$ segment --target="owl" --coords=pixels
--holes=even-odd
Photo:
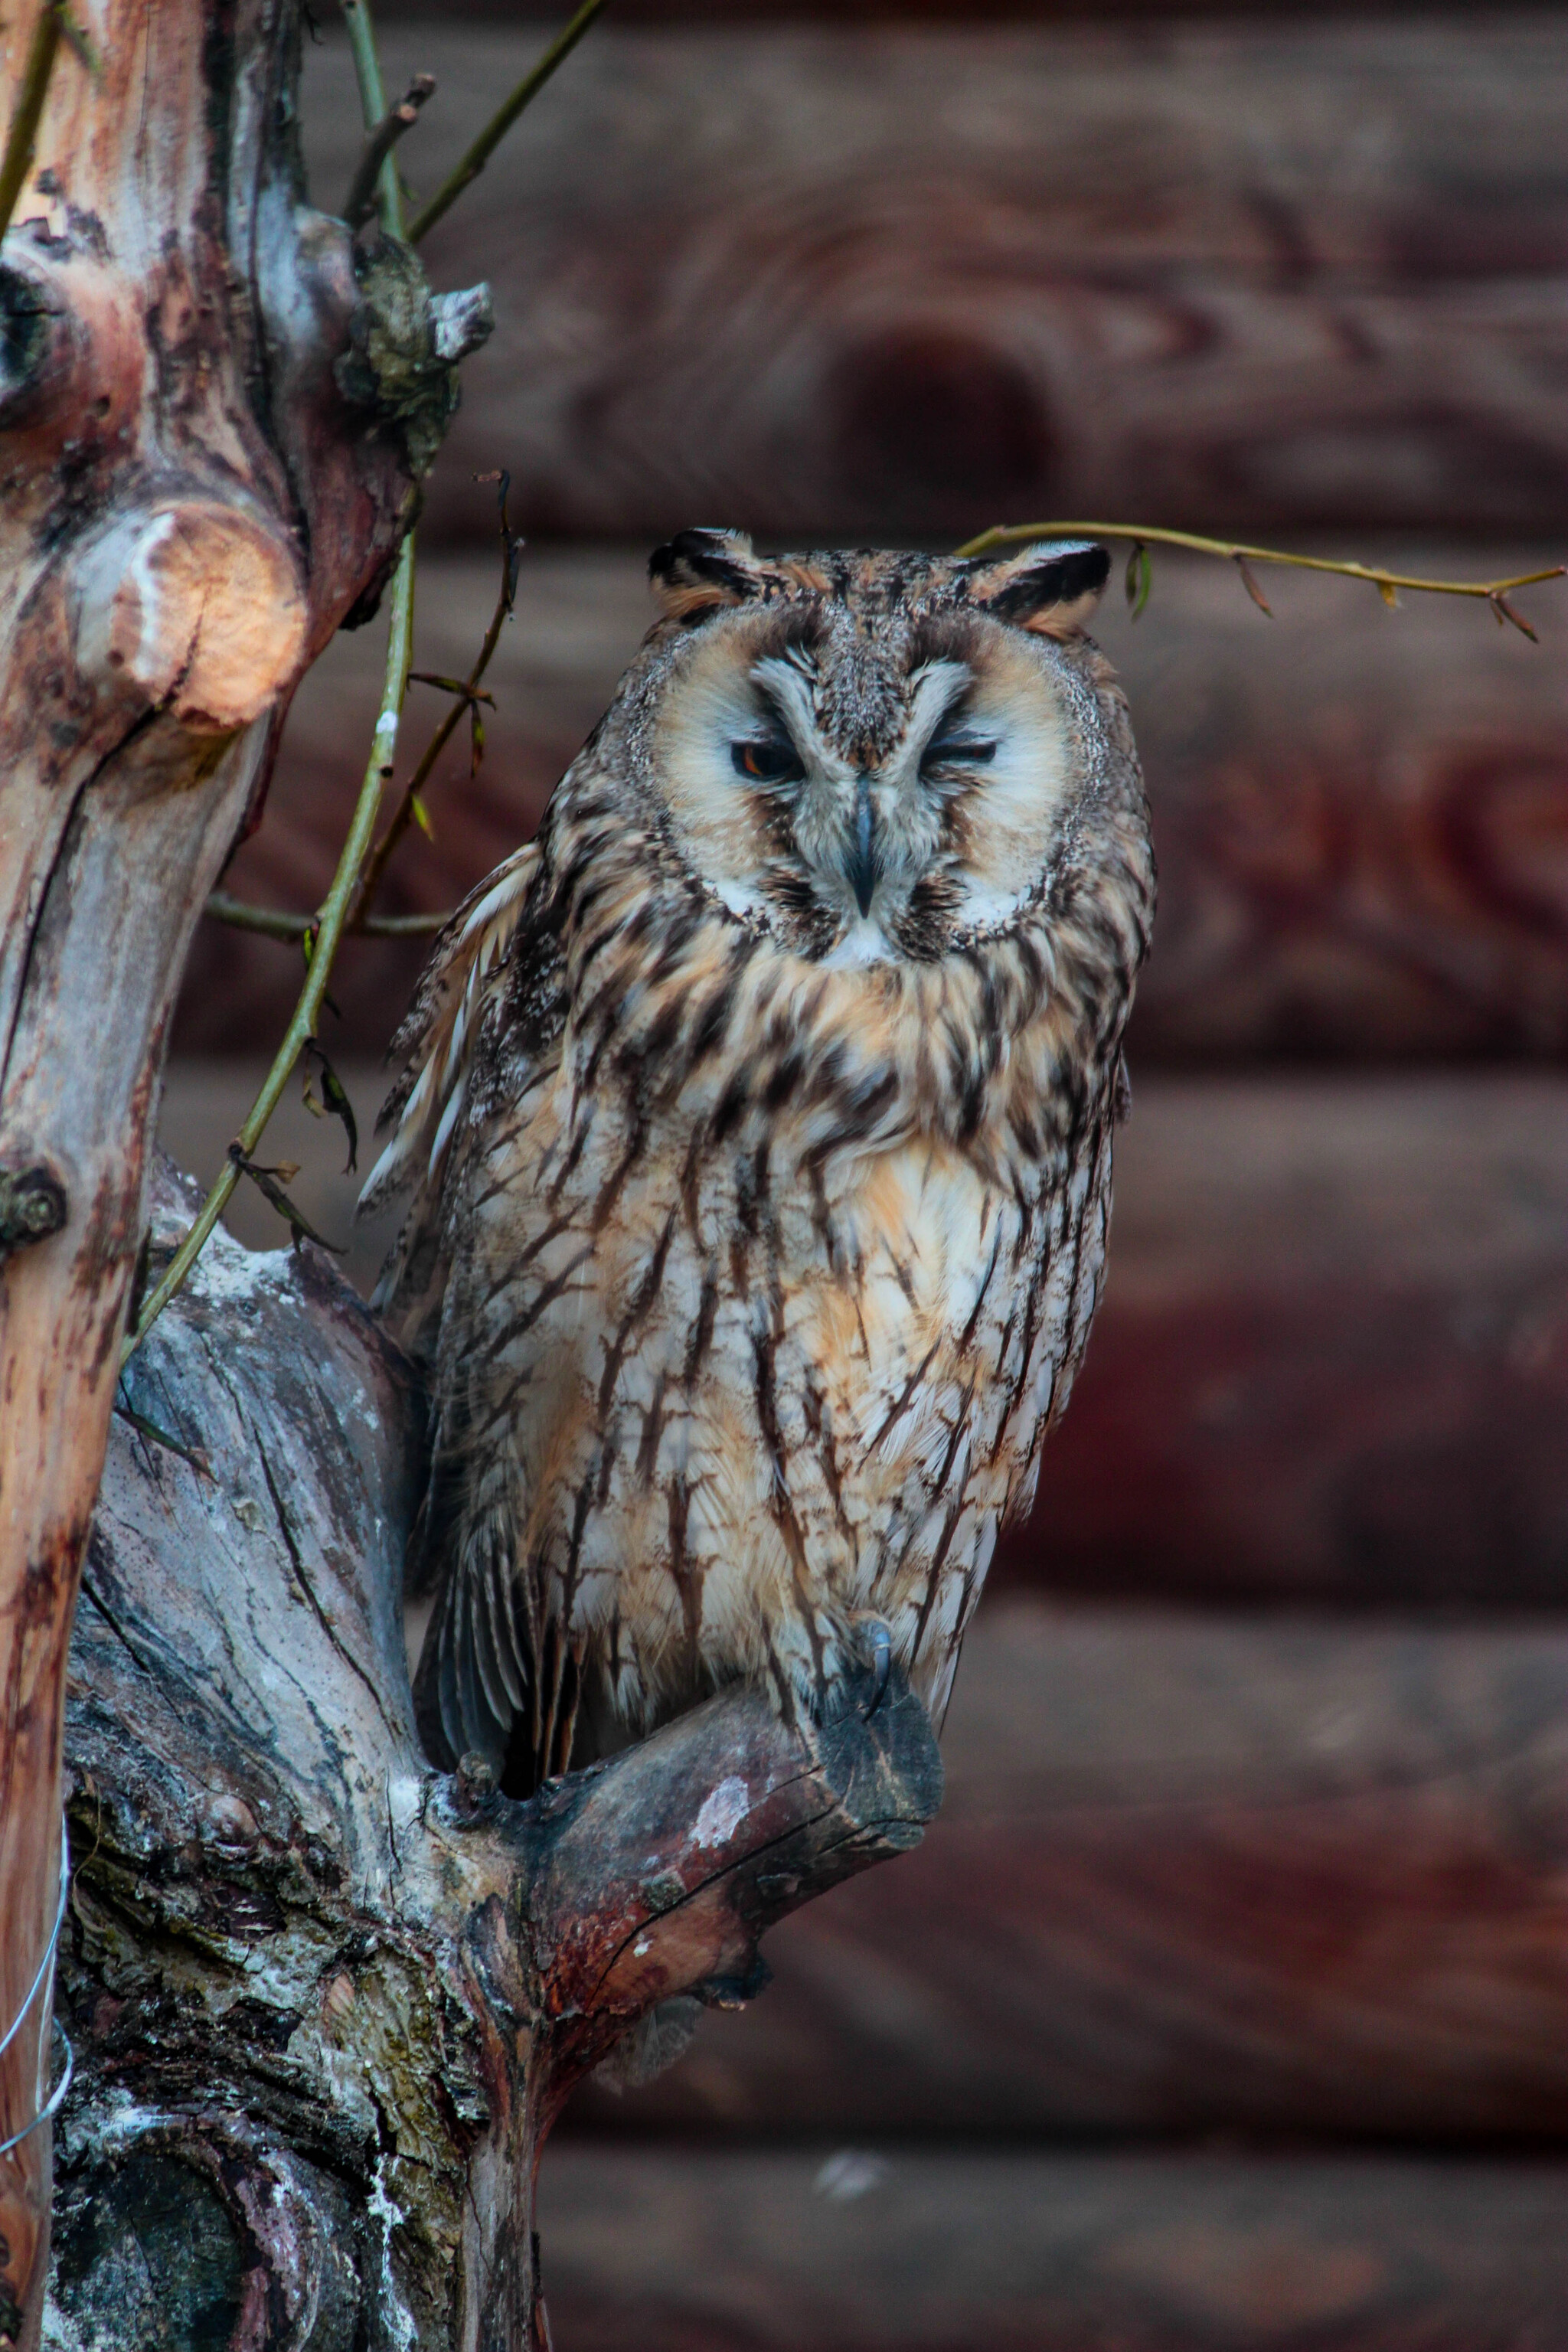
[[[432,1462],[410,1552],[410,1592],[432,1602],[415,1683],[421,1731],[438,1764],[477,1750],[515,1793],[638,1735],[733,1680],[760,1684],[787,1718],[872,1704],[895,1660],[941,1726],[964,1633],[1001,1532],[1031,1510],[1043,1436],[1066,1404],[1102,1280],[1126,1025],[1155,900],[1146,805],[1123,698],[1083,626],[1109,571],[1101,547],[1053,541],[981,560],[862,551],[760,557],[741,532],[691,529],[655,551],[649,570],[660,615],[530,842],[480,885],[445,929],[393,1049],[404,1066],[381,1118],[393,1131],[363,1199],[413,1198],[375,1297],[430,1372]]]

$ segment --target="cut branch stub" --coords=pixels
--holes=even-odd
[[[228,733],[258,717],[291,687],[303,663],[308,625],[304,584],[291,548],[277,529],[215,500],[188,499],[123,515],[80,556],[77,576],[78,662],[86,678],[125,690],[153,708],[169,708],[179,723],[197,732]]]
[[[915,1844],[941,1803],[942,1766],[924,1706],[897,1680],[868,1716],[874,1685],[868,1673],[851,1710],[825,1725],[784,1726],[760,1693],[743,1688],[715,1699],[595,1770],[548,1786],[533,1802],[544,1818],[528,1896],[528,1928],[543,2025],[539,2057],[549,2078],[547,2122],[575,2081],[657,2003],[686,1996],[720,2007],[740,2005],[767,1980],[756,1949],[762,1932],[780,1916],[858,1870]]]
[[[0,1166],[0,1256],[12,1250],[43,1239],[60,1230],[66,1221],[68,1207],[66,1190],[58,1174],[43,1164],[17,1171]]]

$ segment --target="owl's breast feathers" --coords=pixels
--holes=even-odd
[[[456,917],[400,1040],[408,1065],[388,1108],[399,1124],[368,1189],[373,1201],[412,1183],[416,1197],[381,1295],[434,1356],[433,1467],[414,1572],[440,1593],[420,1675],[422,1718],[435,1748],[505,1757],[515,1717],[539,1772],[563,1769],[577,1718],[641,1728],[731,1676],[770,1682],[783,1707],[815,1701],[848,1664],[873,1614],[938,1717],[999,1529],[1032,1504],[1040,1437],[1070,1388],[1102,1275],[1121,1041],[1153,902],[1144,809],[1130,748],[1100,811],[1092,872],[1068,848],[1020,916],[937,961],[827,969],[726,911],[587,752],[562,785],[537,843],[503,866]]]

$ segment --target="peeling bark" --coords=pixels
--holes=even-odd
[[[259,807],[279,725],[299,676],[348,615],[366,609],[412,516],[417,478],[456,398],[429,302],[399,305],[423,335],[421,406],[339,365],[378,341],[377,301],[345,226],[307,207],[293,126],[300,16],[290,0],[194,0],[152,8],[126,0],[72,0],[100,65],[91,70],[63,46],[0,266],[0,2029],[18,2013],[45,1949],[58,1896],[57,1805],[66,1651],[116,1383],[121,1335],[142,1225],[142,1164],[171,1010],[197,914],[240,830]],[[0,2343],[36,2344],[47,2232],[49,2132],[36,2128],[0,2161]],[[0,2141],[33,2124],[49,2032],[47,1995],[0,2057]],[[37,8],[24,5],[0,30],[0,118],[7,121]]]
[[[79,2074],[62,2125],[58,2265],[49,2340],[64,2352],[109,2352],[155,2302],[165,2344],[332,2352],[418,2345],[499,2352],[547,2345],[532,2222],[539,2149],[569,2091],[660,2003],[740,2004],[766,1981],[757,1940],[771,1922],[839,1880],[916,1843],[940,1799],[941,1767],[925,1712],[900,1684],[879,1707],[800,1735],[746,1689],[718,1698],[637,1747],[516,1804],[479,1775],[431,1772],[415,1737],[400,1609],[403,1545],[420,1485],[420,1400],[403,1362],[327,1261],[311,1249],[254,1257],[221,1234],[132,1364],[132,1407],[205,1462],[205,1470],[116,1419],[72,1654],[68,1745],[75,1876],[61,1985]],[[170,1248],[192,1205],[167,1179],[154,1195],[154,1261]]]

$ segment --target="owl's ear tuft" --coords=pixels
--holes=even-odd
[[[761,593],[763,583],[748,534],[731,530],[692,528],[681,531],[655,550],[649,561],[649,576],[655,596],[668,616],[691,620],[722,605],[735,605]]]
[[[996,620],[1045,635],[1065,639],[1081,632],[1094,608],[1109,577],[1110,557],[1107,548],[1095,542],[1037,541],[1003,555],[973,558],[965,567],[969,597]]]

